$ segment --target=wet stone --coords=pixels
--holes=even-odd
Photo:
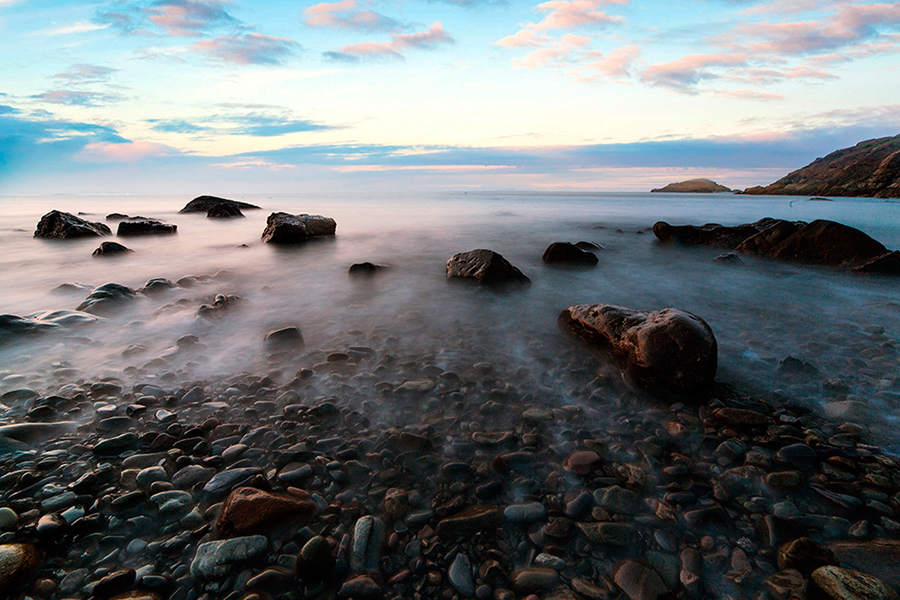
[[[594,501],[596,505],[614,514],[624,514],[626,515],[635,513],[638,507],[639,499],[636,493],[618,486],[612,486],[594,491]]]
[[[559,580],[559,575],[555,570],[543,567],[528,567],[516,570],[511,573],[509,579],[511,586],[515,591],[521,594],[528,594],[538,592],[546,591],[553,588]]]
[[[246,536],[226,540],[207,542],[198,546],[196,554],[190,566],[190,571],[193,576],[209,579],[226,576],[231,570],[232,564],[253,559],[264,554],[268,545],[267,539],[263,536]]]
[[[462,553],[458,553],[448,571],[448,578],[451,584],[457,591],[460,595],[466,598],[472,598],[475,594],[475,584],[472,575],[472,568],[468,557]]]
[[[835,600],[896,600],[898,597],[897,593],[881,580],[867,574],[834,566],[823,566],[814,571],[811,576],[811,581],[829,597]]]
[[[546,510],[542,503],[537,502],[513,505],[504,508],[503,515],[508,522],[518,524],[529,524],[543,519],[546,514]]]
[[[632,600],[656,600],[669,594],[669,590],[658,573],[647,565],[635,560],[624,560],[616,567],[613,577],[615,584]]]

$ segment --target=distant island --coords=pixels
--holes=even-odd
[[[852,147],[839,150],[821,158],[769,185],[748,188],[742,193],[754,195],[792,195],[900,198],[900,135],[888,137],[863,141]]]
[[[652,189],[650,193],[730,193],[734,191],[711,180],[702,178],[669,184],[662,188]]]

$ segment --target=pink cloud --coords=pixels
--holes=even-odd
[[[593,71],[604,77],[615,78],[626,78],[631,76],[631,72],[634,65],[641,55],[641,48],[637,45],[630,45],[602,54],[596,55],[595,59],[585,65],[588,70]]]
[[[689,55],[673,61],[652,65],[646,68],[640,78],[646,83],[685,91],[702,80],[716,78],[716,74],[707,69],[715,67],[724,67],[744,65],[747,63],[747,55],[740,53],[733,54],[725,53],[713,53]]]
[[[341,0],[337,2],[325,2],[313,5],[304,10],[305,24],[314,27],[325,27],[367,31],[392,30],[399,28],[399,24],[392,19],[374,11],[360,9],[356,0]]]
[[[436,21],[431,26],[428,31],[408,34],[393,34],[391,42],[364,42],[342,47],[338,55],[345,57],[355,58],[369,56],[388,56],[403,59],[403,51],[409,49],[433,49],[440,45],[454,42],[453,38],[449,35],[440,22]]]
[[[86,162],[126,162],[130,163],[153,157],[161,157],[180,153],[172,147],[156,143],[140,141],[117,143],[103,142],[88,144],[76,155],[76,159]]]
[[[720,91],[716,92],[716,95],[727,98],[743,100],[770,101],[783,100],[784,96],[777,93],[760,92],[752,90],[732,90],[728,91]]]
[[[148,17],[153,24],[165,30],[167,34],[175,36],[199,36],[206,27],[230,23],[234,20],[224,7],[224,3],[216,0],[169,0],[158,4],[156,8],[147,9]]]
[[[547,31],[571,29],[592,26],[619,25],[624,23],[623,18],[611,16],[599,9],[604,6],[612,4],[627,4],[629,0],[551,0],[537,5],[534,11],[548,14],[540,22],[526,24],[517,32],[499,40],[496,44],[508,48],[533,47],[540,47],[556,42],[542,33]]]
[[[590,39],[586,37],[573,34],[566,34],[559,40],[552,43],[546,47],[531,52],[520,59],[514,61],[514,66],[532,69],[543,66],[549,63],[556,63],[572,61],[576,58],[575,54],[590,43]]]
[[[196,51],[229,63],[244,65],[254,64],[269,65],[281,64],[283,60],[293,54],[299,44],[287,38],[275,37],[254,33],[237,36],[225,36],[199,41],[192,46]]]

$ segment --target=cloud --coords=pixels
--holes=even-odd
[[[715,92],[718,96],[735,99],[744,100],[767,101],[784,100],[784,95],[776,93],[761,92],[750,90],[729,90]]]
[[[101,142],[91,143],[84,146],[73,158],[77,161],[105,163],[109,162],[118,163],[132,163],[156,157],[162,157],[180,154],[178,150],[166,145],[143,141],[128,141],[119,143]]]
[[[181,119],[151,119],[147,120],[153,130],[163,133],[221,135],[235,136],[240,135],[258,137],[276,137],[289,134],[333,130],[342,128],[338,126],[329,125],[306,119],[296,118],[287,113],[277,115],[256,112],[243,114],[223,115],[194,122]]]
[[[291,56],[299,49],[300,45],[288,38],[275,37],[254,33],[232,36],[222,36],[197,42],[191,47],[196,51],[227,63],[246,65],[278,65]]]
[[[93,32],[103,30],[111,26],[109,23],[105,24],[94,23],[85,21],[81,21],[65,25],[38,31],[33,35],[50,36],[54,36]]]
[[[352,61],[364,57],[389,57],[403,60],[404,56],[403,52],[408,49],[434,49],[441,45],[454,43],[454,39],[446,31],[440,22],[435,21],[427,31],[414,33],[393,33],[391,42],[363,42],[342,47],[339,52],[324,53],[326,57],[336,60]]]
[[[641,48],[637,45],[630,45],[602,54],[592,56],[593,59],[585,65],[585,69],[589,72],[594,72],[601,76],[609,78],[626,78],[630,77],[635,64],[642,54]]]
[[[549,31],[624,24],[624,18],[611,16],[599,9],[609,4],[627,4],[629,0],[552,0],[536,5],[535,11],[541,13],[547,13],[541,22],[524,24],[519,31],[496,42],[498,46],[510,48],[545,46],[551,40],[544,33]]]
[[[114,94],[98,92],[74,90],[54,90],[31,96],[31,98],[54,104],[91,107],[118,102],[124,100],[124,96]]]
[[[218,28],[239,25],[239,21],[229,14],[226,7],[229,3],[221,0],[157,0],[148,4],[137,2],[119,2],[115,9],[98,12],[92,21],[97,25],[110,27],[124,34],[146,34],[152,31],[151,26],[157,27],[169,36],[186,37],[198,37]]]
[[[0,115],[17,114],[19,111],[13,107],[5,105],[0,105]]]
[[[540,48],[529,53],[522,58],[514,61],[513,66],[534,69],[552,63],[563,63],[573,60],[573,55],[590,43],[590,38],[573,34],[565,34],[560,40],[550,42],[547,47]]]
[[[744,54],[712,53],[690,55],[668,62],[655,64],[646,68],[641,75],[641,80],[651,85],[660,86],[681,91],[689,91],[692,86],[704,80],[719,77],[708,69],[714,67],[745,65],[748,57]]]
[[[108,80],[111,75],[117,71],[117,69],[105,66],[86,64],[74,64],[66,71],[56,74],[54,78],[62,80],[70,84],[80,84],[102,82]]]
[[[386,16],[371,10],[361,9],[356,0],[343,0],[336,2],[326,2],[313,5],[304,10],[305,23],[312,27],[326,27],[368,32],[383,31],[396,31],[402,28],[398,22]]]

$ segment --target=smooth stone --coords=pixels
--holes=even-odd
[[[153,483],[168,480],[168,476],[165,469],[160,466],[152,466],[143,469],[136,475],[135,480],[138,485],[145,488],[149,488]]]
[[[559,574],[555,570],[544,567],[527,567],[513,571],[510,575],[509,579],[512,589],[521,594],[528,594],[547,591],[555,586],[559,580]]]
[[[157,505],[160,514],[168,514],[183,511],[193,504],[193,499],[190,493],[178,490],[170,490],[157,493],[150,497],[150,501]]]
[[[457,513],[440,521],[437,526],[437,535],[444,539],[451,539],[462,536],[468,536],[489,531],[498,526],[502,520],[501,512],[496,507],[475,505],[468,507]]]
[[[210,497],[214,501],[224,498],[234,488],[248,481],[254,476],[262,473],[262,469],[255,467],[242,467],[227,470],[216,474],[207,482],[203,488],[203,493]]]
[[[618,486],[612,486],[594,491],[594,501],[596,505],[612,513],[617,514],[629,515],[635,513],[638,507],[639,499],[638,495],[634,492]]]
[[[538,502],[512,505],[505,508],[503,512],[503,516],[508,522],[518,524],[529,524],[543,519],[546,515],[546,509],[542,503]]]
[[[255,535],[203,543],[198,548],[190,567],[191,575],[208,579],[227,576],[231,571],[233,563],[251,560],[263,555],[267,551],[268,543],[266,536]]]
[[[648,566],[636,560],[629,559],[623,561],[615,568],[613,578],[616,585],[632,600],[655,600],[669,594],[669,590],[657,572]]]
[[[629,523],[606,522],[598,523],[577,523],[577,526],[590,541],[599,544],[624,547],[630,545],[634,540],[637,533],[635,527]]]
[[[0,510],[0,531],[9,531],[15,529],[18,523],[19,518],[16,512],[8,507],[2,507]]]
[[[171,480],[173,485],[179,489],[189,490],[198,485],[207,483],[216,473],[215,469],[198,465],[188,465],[178,471],[173,475]]]
[[[297,557],[296,568],[298,578],[307,585],[316,583],[328,578],[334,569],[335,561],[331,547],[324,536],[315,536],[304,545]]]
[[[460,552],[456,556],[449,569],[448,574],[448,578],[452,586],[456,589],[459,594],[466,598],[471,598],[475,593],[475,586],[472,574],[471,564],[467,555]]]
[[[40,552],[31,544],[0,544],[0,590],[10,590],[20,583],[22,579],[35,569],[40,559]]]
[[[216,522],[216,531],[223,536],[242,535],[265,530],[283,523],[289,519],[295,519],[302,524],[308,523],[317,507],[313,502],[282,494],[276,494],[249,487],[239,487],[231,492],[225,501]]]
[[[383,597],[383,590],[372,578],[366,575],[360,575],[344,582],[338,592],[338,598],[351,598],[354,600],[378,600]]]

